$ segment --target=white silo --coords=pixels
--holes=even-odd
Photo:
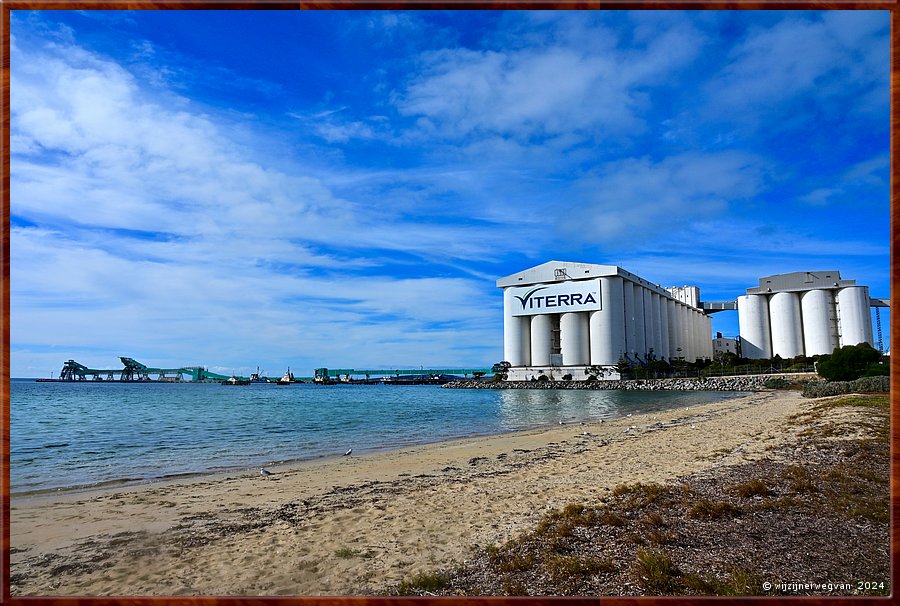
[[[676,302],[670,299],[666,299],[666,309],[668,318],[669,344],[669,359],[672,360],[682,355],[682,352],[677,350],[680,346],[680,325]]]
[[[552,316],[548,314],[531,315],[530,337],[531,359],[531,365],[536,366],[549,366],[551,361],[552,343]]]
[[[706,345],[706,352],[705,357],[712,360],[714,356],[714,350],[712,340],[712,318],[704,313],[703,319],[704,325],[704,341]]]
[[[837,296],[838,315],[840,326],[840,346],[853,345],[865,342],[871,345],[874,344],[869,306],[870,302],[868,288],[864,286],[854,286],[839,290]]]
[[[530,364],[530,318],[513,316],[514,295],[508,288],[504,292],[504,359],[512,366],[524,366]]]
[[[803,342],[801,312],[798,293],[792,292],[777,292],[772,295],[769,301],[769,314],[772,343],[772,356],[778,355],[784,358],[792,358],[803,354]]]
[[[625,314],[625,323],[624,327],[626,346],[626,353],[629,358],[633,357],[633,353],[636,349],[635,344],[636,339],[635,330],[635,318],[634,297],[633,284],[629,281],[623,281],[624,308]]]
[[[625,334],[625,303],[623,289],[623,279],[617,276],[600,278],[601,307],[600,311],[591,312],[589,319],[590,349],[590,364],[595,365],[616,365],[626,351]]]
[[[651,314],[653,330],[652,332],[654,353],[657,360],[663,356],[662,325],[660,315],[660,294],[651,291],[651,306],[652,312]]]
[[[589,363],[589,321],[588,314],[584,312],[561,313],[560,320],[560,344],[563,366],[585,365]]]
[[[744,295],[737,297],[737,302],[742,353],[742,357],[753,359],[767,359],[772,357],[772,348],[769,315],[769,304],[766,295]]]
[[[645,323],[645,339],[646,341],[645,350],[648,355],[652,348],[654,355],[657,351],[657,345],[655,339],[657,318],[654,314],[652,302],[652,291],[645,287],[643,290],[644,303]]]
[[[635,344],[633,352],[641,361],[645,360],[646,352],[645,312],[644,305],[643,287],[636,283],[632,283],[634,292],[635,326]]]
[[[698,359],[702,359],[706,357],[706,346],[704,337],[705,331],[705,324],[703,314],[693,308],[692,313],[694,325],[694,339],[696,354]]]
[[[668,301],[667,297],[663,296],[655,295],[655,300],[658,304],[660,332],[660,339],[661,347],[658,356],[660,359],[667,360],[670,358],[669,345],[669,328]]]
[[[686,362],[691,362],[695,361],[693,349],[692,347],[690,314],[688,308],[685,304],[679,304],[679,312],[681,316],[681,326],[682,330],[681,341],[683,350],[683,354]]]
[[[837,346],[837,336],[835,331],[834,314],[834,297],[832,291],[821,289],[816,289],[801,293],[800,298],[805,355],[810,356],[822,354],[830,354]]]

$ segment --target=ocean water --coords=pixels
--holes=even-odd
[[[352,447],[355,454],[468,436],[492,434],[569,422],[605,419],[636,413],[688,406],[743,395],[731,392],[658,392],[566,390],[477,390],[443,389],[437,386],[344,385],[322,386],[304,384],[285,387],[267,384],[234,387],[217,384],[173,383],[39,383],[15,378],[10,385],[10,462],[12,494],[117,483],[143,482],[183,475],[255,468],[276,463],[337,456]]]

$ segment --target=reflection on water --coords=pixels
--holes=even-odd
[[[504,430],[509,430],[557,424],[563,422],[594,421],[619,417],[632,413],[650,412],[701,404],[744,395],[740,392],[681,392],[647,391],[581,390],[554,390],[537,389],[533,390],[500,390],[499,413],[499,423]]]

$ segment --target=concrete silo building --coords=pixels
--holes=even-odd
[[[867,343],[874,346],[870,306],[886,306],[886,302],[870,300],[868,286],[856,286],[855,280],[842,280],[838,271],[820,271],[816,272],[795,272],[760,278],[758,287],[748,289],[746,295],[738,297],[737,302],[743,356],[752,359],[769,358],[778,355],[784,358],[830,354],[837,347]]]
[[[604,366],[607,379],[616,377],[614,368],[622,358],[635,363],[644,363],[654,359],[671,360],[682,358],[689,362],[712,357],[711,322],[700,306],[698,287],[663,288],[616,266],[551,261],[500,279],[496,283],[504,292],[504,359],[512,365],[508,375],[509,380],[525,380],[544,375],[556,380],[569,373],[575,381],[587,379],[589,366]]]

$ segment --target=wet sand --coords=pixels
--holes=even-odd
[[[813,403],[794,392],[760,392],[738,399],[628,417],[600,423],[573,423],[553,428],[453,441],[386,452],[271,468],[272,476],[261,476],[258,470],[145,485],[11,498],[11,593],[15,595],[338,595],[378,593],[418,573],[462,562],[476,546],[502,543],[535,523],[544,513],[572,502],[595,503],[619,483],[662,482],[717,466],[755,460],[794,435],[798,428],[784,425],[790,416],[810,409]]]

